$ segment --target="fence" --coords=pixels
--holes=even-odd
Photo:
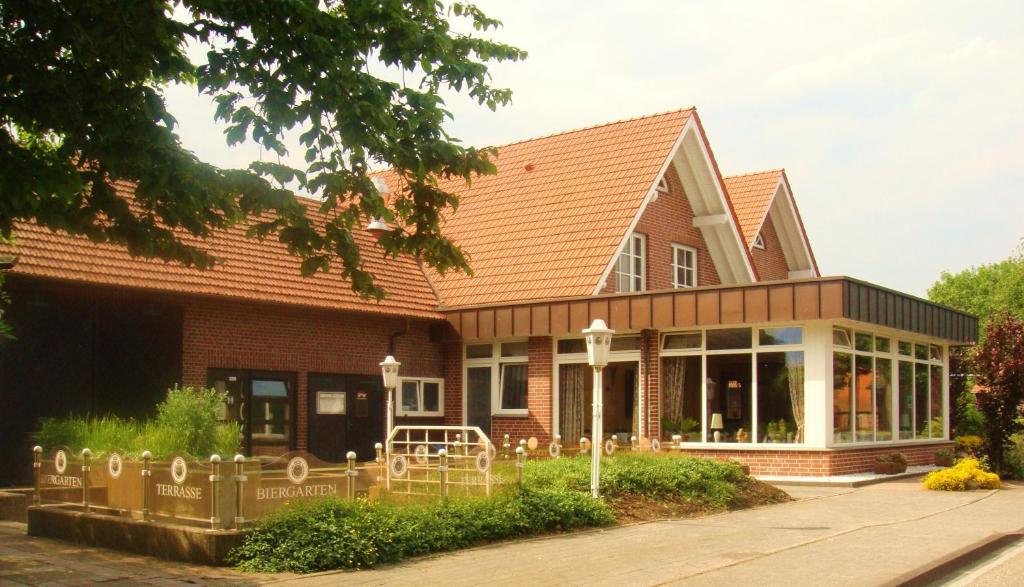
[[[490,440],[478,427],[462,426],[396,426],[387,439],[387,490],[394,495],[437,495],[444,497],[453,491],[467,494],[482,493],[490,496],[492,485],[492,464],[497,452]]]

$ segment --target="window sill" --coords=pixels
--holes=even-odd
[[[496,412],[492,412],[491,417],[513,418],[525,418],[529,416],[529,410],[516,410],[514,411],[506,410],[504,411]]]
[[[424,418],[435,418],[444,416],[444,412],[414,412],[398,411],[396,413],[396,417]]]

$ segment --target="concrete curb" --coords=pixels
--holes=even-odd
[[[994,534],[980,541],[958,550],[898,577],[885,585],[888,587],[915,587],[933,584],[1001,549],[1024,539],[1024,528],[1015,532]]]

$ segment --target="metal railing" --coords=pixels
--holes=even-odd
[[[454,491],[465,494],[480,493],[490,496],[492,488],[492,464],[497,452],[493,444],[480,428],[473,426],[404,426],[395,426],[387,439],[386,446],[387,461],[386,486],[390,493],[400,495],[437,495],[444,497]]]

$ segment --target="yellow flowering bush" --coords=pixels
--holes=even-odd
[[[963,458],[952,467],[929,473],[924,479],[923,484],[926,489],[946,491],[962,491],[972,489],[995,489],[1001,486],[999,475],[984,470],[978,460],[974,458]]]
[[[957,450],[963,453],[974,455],[978,454],[983,442],[982,437],[975,435],[963,435],[955,437],[955,441]]]

